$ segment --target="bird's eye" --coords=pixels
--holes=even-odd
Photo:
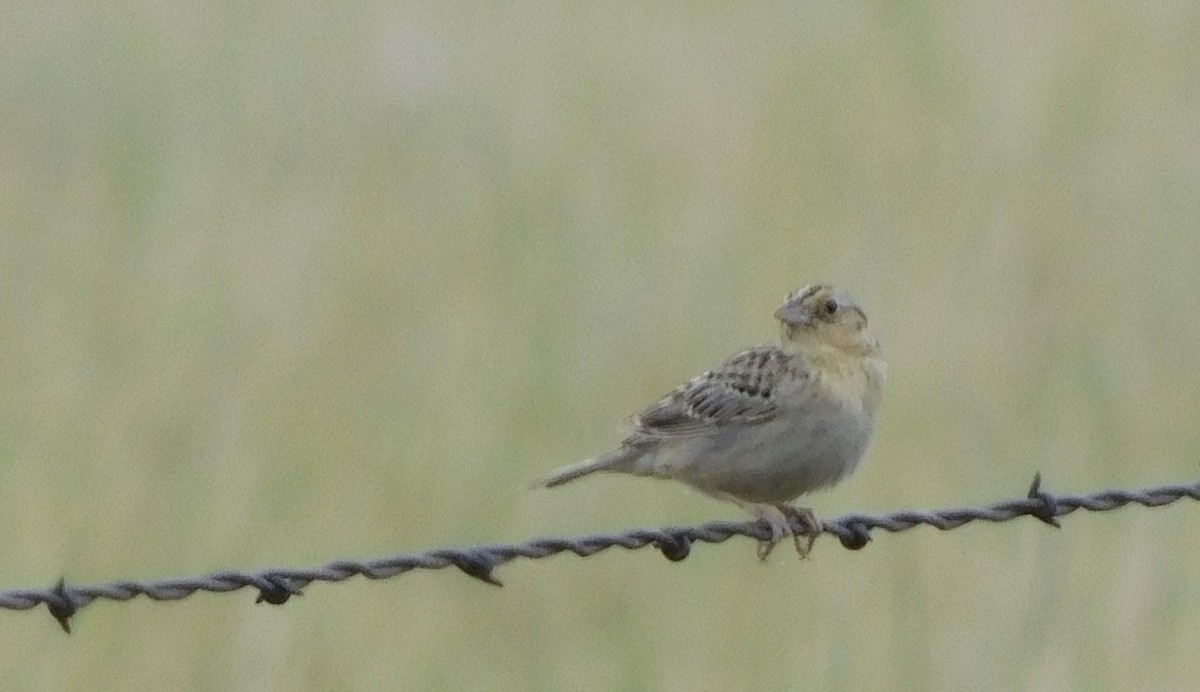
[[[823,306],[824,314],[827,316],[832,316],[836,314],[838,310],[838,304],[835,300],[831,299],[825,302]]]

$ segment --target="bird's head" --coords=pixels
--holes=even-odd
[[[869,326],[865,313],[848,293],[823,284],[815,284],[792,291],[774,315],[780,321],[783,344],[803,348],[820,345],[831,346],[851,354],[872,355],[878,352],[879,345]]]

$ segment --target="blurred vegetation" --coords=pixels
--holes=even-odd
[[[0,588],[289,565],[426,547],[742,516],[739,511],[669,484],[609,477],[543,494],[524,491],[528,479],[617,443],[620,418],[736,349],[773,337],[771,312],[788,289],[819,279],[851,288],[878,324],[892,368],[883,423],[863,472],[812,502],[819,514],[971,504],[1020,495],[1037,469],[1054,491],[1192,480],[1200,457],[1200,320],[1192,306],[1200,287],[1200,7],[1186,2],[617,4],[28,3],[0,6],[0,524]],[[700,551],[678,566],[648,552],[510,565],[502,592],[449,572],[314,588],[286,608],[253,607],[251,595],[89,607],[67,639],[45,612],[0,614],[0,684],[6,689],[1009,689],[1185,688],[1200,676],[1200,556],[1186,549],[1200,513],[1185,506],[1069,518],[1060,532],[1029,522],[880,538],[859,554],[822,541],[805,564],[781,551],[764,567],[746,541]]]

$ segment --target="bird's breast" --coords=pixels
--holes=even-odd
[[[863,456],[873,421],[862,412],[845,409],[839,406],[825,405],[800,415],[790,412],[749,430],[728,429],[695,444],[703,444],[703,448],[680,450],[679,460],[688,460],[669,474],[707,492],[730,495],[749,502],[774,503],[790,501],[803,494],[832,485],[853,471]]]

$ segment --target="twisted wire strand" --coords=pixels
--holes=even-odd
[[[280,605],[315,581],[338,583],[359,575],[374,580],[392,578],[416,569],[433,570],[455,567],[471,577],[496,586],[503,586],[493,573],[495,569],[518,558],[539,559],[566,552],[584,558],[617,546],[631,551],[654,545],[670,561],[684,560],[696,543],[718,544],[738,535],[764,542],[770,538],[770,527],[763,521],[715,521],[696,526],[635,529],[614,533],[600,533],[571,538],[543,537],[516,544],[497,544],[438,549],[361,561],[339,560],[314,568],[274,568],[253,572],[221,571],[202,576],[142,582],[125,580],[96,585],[67,585],[63,579],[49,589],[24,589],[0,592],[0,609],[27,610],[44,603],[66,633],[70,633],[70,618],[81,609],[99,599],[124,602],[143,595],[158,602],[185,599],[199,591],[226,593],[249,587],[259,591],[256,601]],[[1136,490],[1105,490],[1083,495],[1056,495],[1043,491],[1038,473],[1024,498],[999,502],[983,507],[946,509],[934,511],[900,511],[878,515],[848,514],[810,527],[794,518],[792,528],[796,533],[815,537],[823,533],[836,536],[845,548],[855,550],[866,547],[875,528],[895,534],[923,524],[946,532],[976,521],[999,523],[1029,515],[1057,528],[1060,518],[1081,509],[1093,512],[1109,511],[1131,504],[1157,508],[1185,498],[1200,500],[1200,483],[1174,484]]]

